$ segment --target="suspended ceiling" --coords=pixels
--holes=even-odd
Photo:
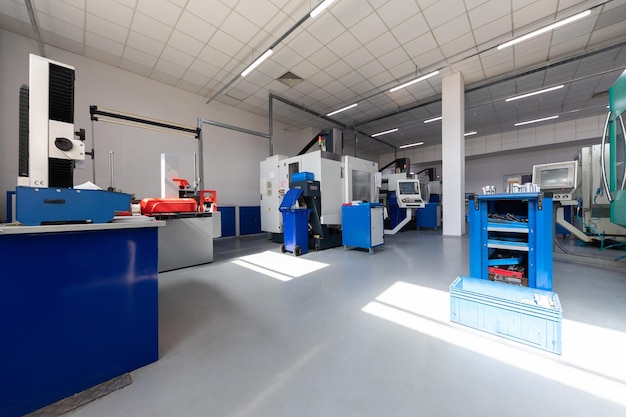
[[[423,141],[425,146],[441,143],[441,122],[422,123],[427,119],[441,115],[441,79],[460,70],[466,83],[466,131],[484,135],[513,130],[516,122],[554,115],[561,121],[606,113],[607,90],[626,67],[626,0],[338,0],[314,19],[306,16],[322,1],[318,0],[35,0],[31,1],[43,46],[52,45],[204,96],[208,102],[218,101],[263,116],[268,116],[270,93],[284,100],[273,100],[273,118],[289,127],[340,128],[350,130],[346,140],[353,140],[356,130],[359,150],[373,154],[387,153],[404,144]],[[4,0],[0,5],[0,27],[35,39],[25,0]],[[588,9],[593,9],[588,17],[514,46],[498,50],[497,45]],[[507,103],[506,97],[563,84],[562,89]],[[272,56],[244,78],[239,74],[274,43]],[[390,94],[389,88],[439,69],[439,75]],[[359,105],[329,118],[320,116],[354,103]],[[399,131],[373,139],[369,135],[395,128]],[[278,80],[288,72],[289,83]],[[302,78],[299,83],[291,75]]]

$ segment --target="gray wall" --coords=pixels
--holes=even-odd
[[[87,149],[92,146],[92,125],[89,114],[89,105],[116,110],[195,127],[198,117],[261,132],[268,133],[269,124],[267,119],[218,103],[206,104],[206,98],[46,45],[47,58],[76,67],[75,98],[75,127],[87,130]],[[139,198],[160,196],[160,153],[170,153],[179,155],[180,175],[191,182],[193,178],[193,152],[197,151],[197,140],[187,137],[95,121],[94,128],[96,155],[96,184],[104,188],[109,186],[108,153],[113,150],[115,157],[115,186]],[[269,143],[267,139],[205,124],[203,128],[204,146],[205,188],[217,190],[218,204],[247,205],[258,205],[260,197],[259,182],[259,162],[269,156]],[[0,149],[0,219],[5,219],[6,208],[5,201],[6,190],[15,190],[17,176],[18,134],[18,96],[20,84],[28,84],[29,53],[38,53],[35,41],[0,29]],[[299,131],[274,122],[274,153],[293,155],[312,137],[310,129]],[[92,161],[86,160],[84,169],[75,171],[75,185],[92,179]]]

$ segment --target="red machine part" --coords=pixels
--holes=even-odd
[[[172,178],[173,181],[178,183],[179,189],[184,189],[189,188],[189,184],[187,180],[183,178]]]
[[[215,190],[200,190],[199,193],[201,209],[203,211],[207,209],[211,211],[217,211],[217,198]]]
[[[153,215],[167,213],[179,213],[196,212],[198,209],[198,204],[195,199],[191,198],[145,198],[140,201],[140,209],[142,215]]]

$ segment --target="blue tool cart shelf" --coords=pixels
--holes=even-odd
[[[552,199],[543,197],[543,193],[514,193],[510,194],[480,195],[469,201],[470,237],[470,277],[489,279],[489,268],[495,266],[523,265],[523,274],[528,287],[551,291],[552,287],[552,243],[553,239],[552,218]]]
[[[368,249],[370,254],[374,253],[373,247],[384,245],[384,228],[383,205],[379,203],[360,203],[357,205],[349,205],[347,204],[342,206],[342,243],[346,249],[352,247]]]

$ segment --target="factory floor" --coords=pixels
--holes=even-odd
[[[417,231],[386,236],[385,247],[371,255],[366,251],[337,248],[296,256],[280,253],[278,244],[268,241],[265,235],[215,240],[213,264],[159,274],[160,326],[160,360],[132,373],[133,383],[68,414],[74,417],[138,416],[295,417],[362,416],[508,416],[626,416],[626,268],[602,269],[582,263],[553,261],[554,288],[563,306],[562,357],[449,322],[449,286],[457,276],[469,273],[469,238],[443,237],[440,231]]]

